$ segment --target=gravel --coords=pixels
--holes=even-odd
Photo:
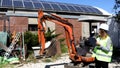
[[[39,59],[39,63],[30,63],[17,65],[15,68],[64,68],[64,64],[69,63],[72,61],[70,60],[68,55],[66,55],[61,57],[57,60],[52,62],[43,62],[40,60]],[[109,68],[120,68],[120,63],[109,63]],[[94,65],[93,64],[93,66],[94,66]]]
[[[16,68],[64,68],[64,64],[66,63],[70,63],[72,61],[70,60],[68,55],[65,56],[61,57],[59,57],[61,58],[57,60],[52,62],[44,62],[40,61],[39,63],[34,63],[22,64],[15,67]]]

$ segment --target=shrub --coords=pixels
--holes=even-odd
[[[38,39],[38,35],[29,31],[28,31],[24,33],[25,44],[27,44],[28,49],[31,49],[31,47],[36,46],[40,45],[39,44]],[[55,30],[50,30],[50,28],[47,29],[49,30],[45,33],[45,37],[46,41],[50,41],[54,38],[58,37],[60,34],[53,34]]]
[[[60,34],[54,34],[55,30],[52,30],[52,32],[48,26],[48,30],[45,34],[46,41],[50,41],[54,38],[58,37]]]
[[[25,44],[27,44],[27,48],[30,49],[31,49],[31,47],[39,45],[38,39],[38,35],[30,32],[31,31],[28,31],[24,33],[24,36]]]

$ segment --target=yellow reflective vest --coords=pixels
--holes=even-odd
[[[111,62],[112,56],[113,46],[111,40],[109,36],[108,35],[106,39],[102,39],[99,37],[98,36],[97,40],[100,44],[100,46],[97,46],[94,48],[92,57],[94,57],[98,60],[100,61]]]

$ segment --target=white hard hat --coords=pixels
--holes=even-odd
[[[108,25],[104,23],[102,23],[99,28],[100,29],[102,29],[108,31],[109,29]]]
[[[90,32],[93,33],[95,33],[95,31]]]

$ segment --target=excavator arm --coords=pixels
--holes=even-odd
[[[74,42],[73,25],[70,23],[65,19],[60,17],[55,14],[44,14],[42,10],[41,9],[38,13],[38,36],[39,42],[41,45],[40,55],[44,55],[43,54],[45,50],[45,28],[43,24],[46,22],[44,21],[50,21],[54,23],[58,24],[64,27],[65,31],[66,39],[66,41],[68,48],[69,55],[71,60],[75,62],[78,62],[76,61],[81,62],[82,60],[88,60],[88,58],[86,59],[86,57],[83,57],[79,55],[77,55],[77,53]],[[92,59],[88,61],[93,61],[93,59]]]

